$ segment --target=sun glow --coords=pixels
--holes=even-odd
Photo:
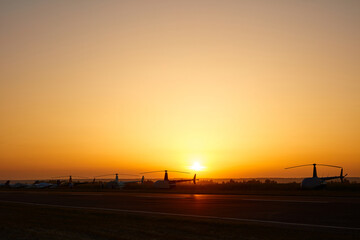
[[[197,162],[194,162],[192,166],[189,168],[195,171],[200,171],[204,169],[205,167],[200,164],[200,163],[196,161]]]

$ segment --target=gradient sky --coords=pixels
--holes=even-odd
[[[34,178],[68,174],[92,176],[114,172],[134,173],[162,169],[187,170],[196,160],[206,167],[199,177],[295,177],[311,175],[311,168],[287,170],[283,167],[314,162],[341,165],[350,176],[360,176],[360,1],[302,0],[196,1],[17,1],[0,1],[0,179],[15,178]],[[319,175],[338,174],[338,170],[321,168]]]

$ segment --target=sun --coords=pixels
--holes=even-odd
[[[189,168],[195,171],[200,171],[204,169],[205,167],[201,165],[198,161],[195,161],[191,167]]]

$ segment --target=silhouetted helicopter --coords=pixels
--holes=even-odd
[[[336,179],[340,179],[342,183],[343,181],[343,180],[347,175],[347,173],[344,177],[343,172],[343,168],[339,166],[329,165],[321,164],[317,164],[313,163],[315,164],[309,164],[296,166],[285,168],[286,169],[296,168],[298,167],[309,166],[313,165],[313,177],[309,178],[304,178],[301,184],[301,188],[306,189],[317,189],[322,188],[326,186],[326,180]],[[340,174],[340,176],[326,177],[320,177],[320,179],[317,175],[317,172],[316,165],[323,166],[339,168],[341,169]]]
[[[144,181],[144,175],[141,180],[127,181],[119,181],[119,179],[118,175],[136,176],[138,176],[139,175],[128,174],[124,174],[112,173],[114,174],[109,174],[97,176],[95,176],[93,182],[95,182],[95,178],[109,176],[114,176],[115,174],[115,180],[113,181],[107,182],[106,185],[107,188],[121,188],[125,187],[126,184],[133,183],[139,183],[139,182],[143,183]]]
[[[59,186],[67,186],[71,188],[72,188],[77,185],[86,184],[90,182],[73,182],[73,177],[76,177],[78,179],[86,179],[89,177],[77,176],[67,175],[69,176],[60,176],[54,177],[52,178],[57,178],[57,179],[61,178],[65,178],[69,177],[69,178],[68,182],[64,181],[57,180],[58,187]]]
[[[189,179],[173,180],[169,180],[168,177],[168,172],[173,172],[189,174],[189,172],[174,171],[162,170],[163,171],[158,171],[144,172],[140,174],[146,174],[160,172],[165,172],[164,179],[165,180],[159,180],[155,182],[153,186],[156,188],[160,188],[167,189],[172,188],[176,186],[176,183],[183,182],[188,182],[192,181],[195,185],[196,183],[196,175],[195,173],[193,179]]]

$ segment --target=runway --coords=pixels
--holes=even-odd
[[[96,193],[92,192],[39,192],[25,191],[23,192],[13,191],[7,192],[0,192],[0,202],[26,203],[41,206],[59,207],[133,213],[138,214],[151,214],[214,219],[283,225],[289,225],[298,227],[327,228],[346,230],[360,231],[360,222],[359,218],[360,208],[360,198],[318,197],[296,196],[275,196],[253,195],[217,195],[183,194],[149,193],[103,192]]]

